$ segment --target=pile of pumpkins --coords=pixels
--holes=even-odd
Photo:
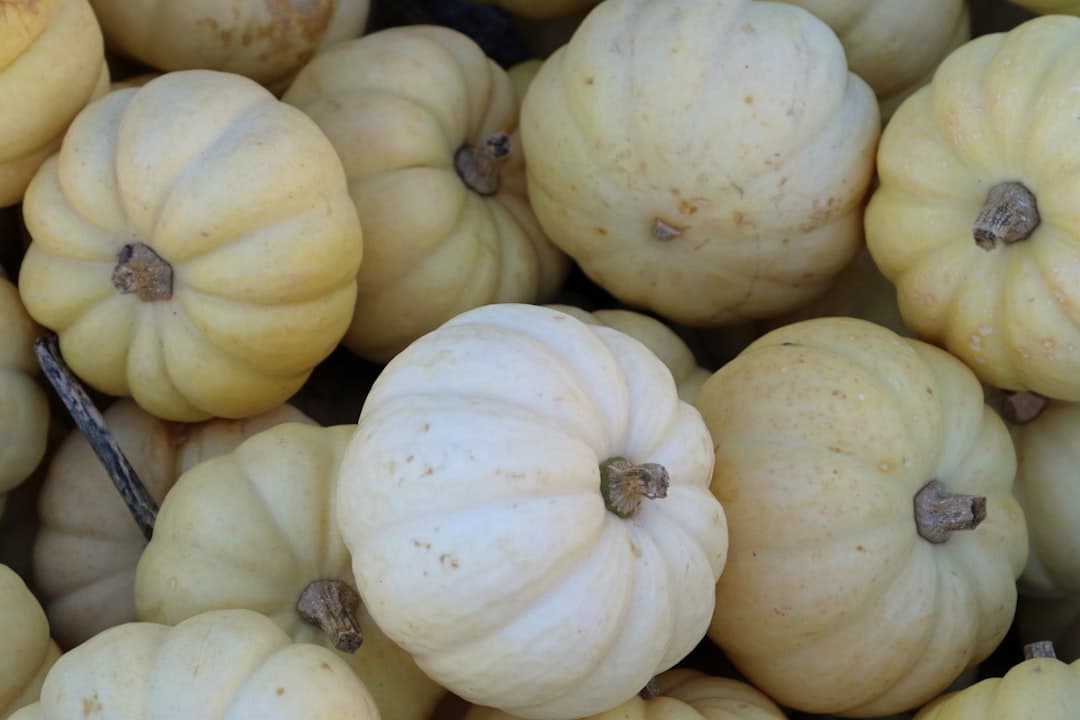
[[[1080,41],[1080,1],[1065,0],[475,0],[511,23],[536,58],[501,68],[467,32],[423,21],[423,2],[347,0],[7,0],[0,2],[0,469],[0,720],[301,720],[484,720],[856,718],[1072,719],[1080,706]],[[388,5],[417,22],[374,23]]]

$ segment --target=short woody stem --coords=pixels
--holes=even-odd
[[[45,376],[55,390],[79,429],[83,433],[108,474],[143,535],[147,540],[151,538],[159,507],[113,437],[102,415],[62,358],[57,337],[54,333],[47,333],[36,340],[34,344],[35,353]]]
[[[1056,654],[1053,645],[1052,641],[1039,641],[1027,644],[1023,647],[1024,659],[1031,659],[1040,657],[1045,658],[1056,658]]]
[[[981,248],[989,251],[1001,244],[1007,245],[1027,239],[1041,223],[1035,195],[1020,182],[1011,181],[997,184],[989,190],[985,203],[974,223],[973,234],[976,244]]]
[[[986,497],[950,493],[940,481],[932,480],[919,491],[914,497],[915,518],[918,534],[931,543],[938,544],[946,542],[953,531],[964,530],[973,530],[986,518]]]
[[[460,178],[469,188],[480,195],[487,196],[496,194],[500,187],[500,172],[502,167],[509,158],[512,152],[510,135],[500,132],[489,136],[480,147],[467,144],[458,149],[454,157],[454,166]]]
[[[1013,425],[1022,425],[1032,421],[1039,417],[1045,409],[1049,399],[1036,393],[1028,391],[1007,394],[1001,404],[1001,416],[1009,423]]]
[[[296,609],[300,617],[305,621],[322,629],[336,649],[348,653],[354,653],[362,646],[363,636],[356,614],[360,604],[360,598],[357,592],[345,582],[335,579],[321,579],[309,583],[302,592],[297,602]]]
[[[640,690],[638,694],[642,699],[649,700],[657,697],[662,694],[660,687],[655,678],[653,678]]]
[[[140,301],[149,302],[171,299],[173,289],[173,267],[148,246],[142,243],[131,243],[123,246],[117,256],[117,264],[114,268],[111,279],[114,286],[120,294],[134,294]]]
[[[601,493],[607,509],[619,517],[624,518],[632,517],[637,511],[643,499],[665,498],[670,481],[668,473],[664,467],[655,463],[634,464],[624,458],[616,457],[605,461],[600,465],[601,485]]]
[[[653,222],[652,233],[654,238],[663,242],[668,242],[681,235],[684,229],[675,226],[657,217]]]

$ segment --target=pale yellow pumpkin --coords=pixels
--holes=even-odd
[[[44,160],[56,150],[66,129],[78,112],[94,99],[108,91],[109,73],[105,61],[101,30],[87,0],[5,0],[0,6],[0,208],[19,203],[30,180]]]
[[[729,562],[717,585],[716,609],[709,634],[747,679],[779,703],[802,711],[868,718],[917,708],[947,688],[963,671],[990,655],[1005,635],[1015,614],[1016,584],[1028,553],[1024,515],[1011,493],[1017,460],[1004,422],[984,403],[982,389],[973,374],[958,360],[937,348],[857,318],[821,318],[784,326],[761,337],[707,381],[695,401],[710,428],[716,452],[712,488],[729,514],[731,545]]]
[[[1020,596],[1016,618],[1017,635],[1022,643],[1029,643],[1043,641],[1052,641],[1058,657],[1067,662],[1080,661],[1080,593],[1062,597],[1044,597]]]
[[[33,349],[33,342],[41,331],[26,313],[16,288],[4,275],[0,268],[0,514],[3,513],[5,494],[26,479],[40,463],[45,453],[49,424],[49,408],[46,395],[37,380],[38,366]]]
[[[724,325],[781,314],[821,294],[862,243],[862,200],[871,178],[879,125],[878,107],[869,85],[849,72],[841,44],[827,25],[802,9],[780,3],[745,0],[694,1],[606,0],[589,14],[568,44],[547,58],[526,94],[521,118],[530,201],[545,231],[597,284],[628,305],[648,309],[669,320],[692,326]]]
[[[38,501],[40,527],[34,542],[33,559],[35,582],[56,639],[65,648],[73,647],[106,628],[135,620],[134,583],[136,564],[147,542],[82,432],[72,431],[51,458]],[[125,399],[114,402],[103,415],[115,439],[156,502],[160,502],[183,472],[203,460],[229,452],[248,437],[282,422],[314,422],[289,405],[241,421],[213,420],[193,426],[160,420],[143,411],[134,402]]]
[[[633,311],[618,309],[605,309],[589,312],[574,306],[557,304],[547,306],[571,315],[586,323],[612,327],[640,341],[659,358],[672,373],[680,399],[691,403],[702,385],[711,375],[710,371],[700,366],[690,348],[676,332],[655,318]]]
[[[970,16],[966,0],[817,0],[782,0],[808,10],[827,23],[837,34],[844,47],[850,69],[869,83],[877,95],[883,117],[888,118],[905,98],[930,80],[934,70],[943,58],[971,37]]]
[[[205,613],[173,627],[149,623],[129,623],[108,629],[62,656],[49,672],[42,687],[40,701],[17,712],[10,720],[61,720],[106,718],[113,720],[168,717],[213,720],[381,720],[370,693],[339,657],[321,646],[295,643],[267,617],[247,609]]]
[[[37,600],[21,578],[7,566],[0,564],[0,685],[0,720],[5,720],[18,709],[37,700],[44,677],[61,653],[50,637],[48,621]]]
[[[109,395],[129,397],[160,418],[182,421],[251,416],[281,405],[302,385],[314,366],[336,347],[351,317],[355,298],[355,277],[362,255],[362,235],[339,159],[325,136],[311,120],[252,81],[237,75],[196,70],[167,73],[138,88],[119,89],[81,113],[66,135],[60,152],[44,164],[27,191],[23,212],[33,239],[20,270],[19,291],[31,317],[58,333],[65,361],[84,382]]]
[[[375,362],[384,363],[412,341],[464,310],[495,302],[547,302],[560,287],[570,264],[546,239],[529,206],[525,188],[525,161],[517,131],[518,111],[510,78],[469,37],[445,27],[409,26],[385,30],[334,46],[305,67],[283,98],[308,113],[329,136],[344,163],[352,197],[364,228],[365,260],[359,271],[355,316],[343,342],[353,352]]]
[[[879,186],[869,202],[865,218],[868,248],[881,271],[897,286],[899,306],[905,324],[919,337],[942,345],[970,366],[985,384],[1008,390],[1031,390],[1056,399],[1080,401],[1080,221],[1076,214],[1077,160],[1080,142],[1072,129],[1080,109],[1080,97],[1072,91],[1080,65],[1080,17],[1046,16],[1031,20],[1006,33],[981,36],[952,53],[940,66],[932,82],[904,102],[885,129],[878,154]]]
[[[1010,425],[1017,454],[1018,468],[1014,493],[1024,510],[1028,523],[1030,554],[1019,584],[1022,593],[1039,596],[1060,596],[1080,593],[1080,453],[1080,404],[1049,401],[1032,420]]]
[[[517,16],[532,18],[555,18],[584,11],[597,4],[600,0],[471,0],[479,4],[495,5],[504,9]]]
[[[1080,662],[1068,664],[1056,658],[1052,653],[1048,656],[1030,655],[1029,647],[1024,648],[1027,659],[1008,670],[1003,677],[988,678],[961,691],[947,694],[934,700],[916,714],[915,720],[1074,720],[1080,705]]]
[[[342,647],[353,641],[352,625],[336,623],[329,627],[333,636],[302,617],[298,610],[306,593],[341,591],[355,595],[348,551],[338,532],[333,491],[339,464],[356,425],[323,428],[287,422],[253,436],[228,453],[201,463],[184,473],[162,503],[151,540],[138,562],[135,578],[135,606],[139,619],[174,624],[206,611],[233,608],[251,608],[271,617],[293,640]],[[420,671],[411,657],[383,634],[361,602],[354,615],[364,639],[356,653],[339,655],[360,677],[373,696],[383,720],[426,720],[445,691]]]
[[[359,35],[363,30],[368,17],[370,0],[186,0],[91,0],[110,48],[159,70],[211,69],[244,75],[272,89],[278,89],[319,50],[332,44]]]
[[[783,720],[786,716],[778,706],[760,691],[745,683],[733,679],[709,676],[697,670],[680,668],[667,671],[655,677],[647,690],[609,711],[590,716],[585,720]],[[488,707],[472,705],[462,720],[518,720],[516,716]]]

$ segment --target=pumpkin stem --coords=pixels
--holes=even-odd
[[[1038,641],[1024,645],[1023,649],[1024,657],[1027,660],[1039,657],[1048,658],[1057,658],[1052,641]]]
[[[363,641],[363,635],[356,616],[360,603],[360,597],[356,590],[343,581],[335,579],[322,579],[310,582],[302,592],[296,604],[296,610],[303,620],[322,629],[329,638],[334,647],[340,651],[352,654],[359,649]]]
[[[662,694],[660,687],[655,678],[653,678],[639,691],[638,696],[645,700],[649,700],[657,697]]]
[[[45,376],[55,390],[77,426],[85,436],[109,476],[146,540],[151,538],[159,507],[113,437],[102,415],[62,358],[56,333],[47,333],[36,339],[34,346],[35,354]]]
[[[973,233],[976,244],[981,248],[988,251],[994,249],[999,242],[1007,245],[1027,239],[1041,223],[1034,194],[1020,182],[1010,181],[997,184],[989,190],[985,203],[974,223]]]
[[[950,493],[939,480],[932,480],[914,496],[915,518],[918,534],[929,542],[937,544],[946,542],[953,531],[974,529],[986,518],[986,497]]]
[[[1032,421],[1039,417],[1046,408],[1048,401],[1046,397],[1030,391],[1008,393],[1002,402],[1001,409],[1002,418],[1012,425],[1021,425]]]
[[[600,463],[601,493],[607,509],[622,519],[629,518],[635,514],[644,498],[652,499],[666,497],[670,479],[667,470],[661,465],[654,463],[635,464],[621,457],[615,457]]]
[[[469,188],[480,195],[487,196],[496,194],[500,187],[500,169],[510,156],[512,151],[510,137],[507,133],[498,132],[488,137],[480,147],[466,144],[457,150],[454,157],[454,166],[459,176]]]
[[[672,240],[682,234],[683,230],[659,218],[656,218],[653,225],[652,232],[654,238],[660,241],[665,242]]]
[[[140,301],[149,302],[171,299],[173,287],[173,267],[146,244],[136,242],[123,245],[117,257],[117,263],[112,274],[112,284],[122,294],[134,294]]]

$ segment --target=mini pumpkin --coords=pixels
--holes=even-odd
[[[168,716],[217,720],[380,720],[369,691],[340,658],[322,646],[295,643],[267,617],[249,610],[225,610],[202,614],[173,627],[150,623],[128,623],[106,630],[59,658],[44,681],[40,701],[18,711],[10,720],[69,720],[73,718],[156,718]]]
[[[546,302],[562,285],[570,263],[546,239],[530,209],[525,187],[525,161],[517,131],[518,109],[509,75],[486,56],[472,39],[447,27],[409,26],[386,29],[327,49],[304,68],[283,98],[309,114],[328,135],[345,165],[351,195],[364,228],[366,258],[359,272],[355,317],[342,343],[361,357],[382,364],[415,339],[459,313],[484,304],[499,302]]]
[[[110,49],[163,71],[198,69],[218,70],[246,76],[273,89],[283,89],[294,73],[320,49],[358,35],[364,30],[371,0],[186,0],[182,4],[166,0],[91,0]]]
[[[808,0],[783,0],[808,10],[827,23],[837,34],[844,47],[850,69],[869,83],[877,95],[883,117],[888,118],[905,98],[930,80],[934,71],[941,60],[971,37],[970,15],[966,0]]]
[[[682,718],[699,717],[705,720],[782,720],[786,717],[779,707],[760,691],[738,680],[720,677],[712,677],[693,669],[679,668],[666,671],[654,678],[644,690],[610,711],[590,716],[587,720],[674,720]],[[487,707],[471,706],[462,720],[516,720],[515,716]]]
[[[731,545],[728,565],[717,585],[716,607],[709,634],[747,679],[782,705],[809,712],[869,718],[914,709],[941,693],[965,670],[987,657],[1001,642],[1014,618],[1017,579],[1028,556],[1025,518],[1011,491],[1017,462],[1005,423],[984,402],[980,383],[961,362],[940,349],[860,319],[819,318],[784,326],[759,338],[706,382],[696,399],[711,433],[716,450],[712,489],[729,514]]]
[[[464,699],[527,718],[571,718],[610,710],[685,656],[703,638],[728,547],[724,510],[707,489],[712,460],[711,443],[698,411],[680,400],[670,370],[640,342],[612,328],[584,323],[563,312],[533,305],[493,304],[463,313],[410,345],[387,365],[369,393],[339,474],[337,514],[359,590],[374,620],[437,682]]]
[[[82,432],[73,431],[51,457],[38,500],[40,527],[34,541],[33,560],[35,582],[56,639],[64,648],[74,647],[106,628],[136,620],[134,591],[136,564],[147,542]],[[120,399],[108,408],[103,415],[114,437],[155,501],[161,502],[181,474],[203,460],[229,452],[248,437],[283,422],[314,422],[288,404],[246,420],[212,420],[194,426],[160,420],[145,412],[130,400]]]
[[[640,341],[659,358],[672,373],[681,399],[691,404],[699,389],[712,373],[699,365],[691,349],[676,332],[655,318],[633,311],[621,309],[603,309],[589,312],[570,305],[549,305],[548,307],[567,313],[588,324],[598,324],[614,328]]]
[[[87,0],[6,0],[0,10],[0,107],[0,208],[19,203],[29,182],[43,161],[56,150],[66,129],[76,115],[90,102],[109,90],[109,73],[105,60],[101,29]]]
[[[1003,676],[989,678],[956,693],[950,693],[934,700],[916,714],[915,720],[965,720],[969,718],[981,720],[1019,720],[1029,718],[1043,720],[1069,720],[1076,716],[1076,708],[1080,706],[1080,662],[1068,664],[1057,659],[1050,643],[1041,642],[1025,645],[1025,660],[1009,669]]]
[[[870,181],[880,121],[873,91],[848,70],[842,46],[828,26],[804,10],[786,4],[751,0],[694,1],[606,0],[587,16],[568,44],[549,56],[529,87],[521,112],[530,202],[552,242],[569,254],[592,280],[627,305],[647,309],[671,321],[690,326],[726,325],[782,314],[821,294],[861,246],[863,197]]]
[[[867,245],[878,267],[896,286],[903,321],[917,336],[942,345],[970,366],[985,384],[1008,390],[1030,390],[1058,400],[1080,401],[1080,256],[1076,247],[1080,226],[1075,218],[1073,189],[1080,179],[1072,159],[1080,155],[1080,143],[1069,131],[1078,111],[1072,80],[1080,68],[1080,17],[1044,16],[1026,22],[1008,32],[981,36],[953,52],[940,66],[932,83],[915,93],[898,109],[883,134],[878,155],[879,184],[866,211]]]
[[[45,453],[49,427],[49,409],[47,397],[36,379],[38,368],[33,349],[33,343],[40,330],[26,313],[16,288],[0,271],[0,514],[3,513],[6,493],[25,480],[40,463]]]
[[[61,653],[55,642],[50,638],[48,621],[36,599],[19,575],[5,565],[0,564],[0,635],[3,639],[2,651],[0,651],[0,719],[5,719],[20,708],[36,701],[46,675]]]
[[[57,332],[65,361],[84,382],[112,396],[130,396],[150,413],[167,420],[190,421],[251,416],[279,406],[301,386],[315,365],[336,347],[352,316],[356,272],[362,256],[362,235],[340,162],[326,137],[311,120],[246,77],[211,71],[170,72],[139,87],[115,91],[80,115],[66,135],[61,150],[44,164],[28,189],[23,210],[33,240],[22,263],[18,289],[32,318]]]
[[[134,582],[135,607],[139,620],[175,624],[206,611],[248,607],[271,617],[294,641],[322,644],[342,650],[341,657],[371,692],[382,720],[427,720],[445,691],[422,672],[408,654],[392,642],[372,620],[353,586],[349,553],[340,536],[335,514],[334,486],[339,464],[356,425],[327,428],[284,422],[251,437],[230,451],[186,470],[161,504],[150,542],[139,559]]]

